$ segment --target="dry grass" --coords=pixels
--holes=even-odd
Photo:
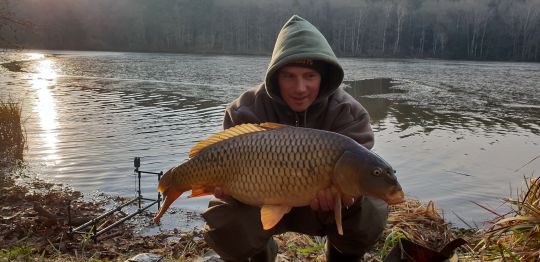
[[[468,230],[452,228],[450,224],[445,221],[440,211],[435,206],[433,202],[423,203],[415,199],[407,199],[404,203],[397,205],[391,207],[391,212],[389,215],[389,225],[384,232],[383,236],[374,248],[376,252],[373,260],[378,261],[382,261],[388,254],[391,248],[396,245],[399,239],[404,238],[433,250],[440,250],[451,241],[459,237],[463,238],[469,243],[477,243],[480,238],[476,230]],[[464,256],[473,252],[472,247],[467,244],[459,248],[457,252]]]
[[[21,116],[22,108],[20,104],[9,99],[8,101],[0,101],[0,161],[23,160],[23,154],[26,144],[26,137],[22,125]]]
[[[407,201],[399,205],[393,206],[391,208],[391,213],[389,217],[389,222],[392,226],[387,229],[388,235],[393,234],[401,234],[414,241],[422,245],[433,249],[437,249],[443,246],[447,243],[455,238],[455,237],[449,226],[435,207],[434,203],[431,201],[426,204],[422,204],[420,201],[413,199],[408,199]]]
[[[326,237],[311,236],[292,232],[288,232],[286,233],[274,236],[279,248],[278,261],[313,261],[317,262],[321,261],[325,261],[325,247]]]
[[[500,259],[514,261],[540,261],[540,177],[526,179],[526,189],[520,192],[517,200],[508,198],[504,200],[504,204],[510,208],[510,211],[505,214],[498,214],[486,207],[482,206],[481,207],[496,215],[495,219],[489,222],[490,224],[484,234],[484,238],[479,244],[483,260]]]

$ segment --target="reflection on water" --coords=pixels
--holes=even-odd
[[[33,53],[29,55],[30,59],[37,60],[35,71],[37,72],[31,76],[30,84],[36,91],[38,101],[35,106],[34,111],[39,116],[40,124],[42,131],[40,135],[44,142],[45,146],[49,148],[49,152],[45,157],[46,160],[53,161],[58,159],[57,152],[57,145],[58,141],[57,134],[58,123],[55,100],[51,93],[50,88],[56,84],[57,74],[54,68],[53,60],[45,59],[43,54]]]
[[[396,85],[390,78],[378,78],[374,79],[368,79],[352,81],[344,81],[345,86],[345,90],[361,103],[368,111],[370,115],[371,121],[376,123],[386,118],[391,106],[391,102],[389,99],[377,97],[373,97],[373,95],[396,93],[401,93],[404,91],[397,89],[392,89],[392,87]]]
[[[397,89],[404,84],[389,78],[378,78],[353,81],[345,81],[345,90],[361,103],[368,110],[373,124],[380,128],[385,128],[384,121],[389,118],[394,118],[397,123],[391,127],[404,131],[410,128],[419,127],[418,133],[428,133],[437,129],[469,129],[476,132],[480,128],[484,132],[506,134],[509,130],[524,129],[536,134],[540,134],[540,126],[538,120],[540,112],[540,107],[531,105],[510,106],[506,104],[500,105],[496,104],[492,105],[487,104],[483,107],[468,111],[459,111],[445,110],[446,106],[441,104],[440,108],[424,105],[418,101],[412,101],[406,97],[398,101],[389,99],[388,95],[408,93],[402,89]],[[500,108],[505,106],[509,108],[504,114],[497,112]],[[453,103],[455,101],[449,101],[445,104]]]
[[[346,91],[356,98],[361,98],[364,96],[383,94],[394,93],[404,93],[405,91],[403,90],[392,88],[398,84],[390,78],[375,78],[373,79],[367,79],[352,81],[344,81],[344,83],[347,87]]]
[[[27,56],[29,60],[39,60],[44,58],[45,56],[44,54],[40,53],[28,53]]]

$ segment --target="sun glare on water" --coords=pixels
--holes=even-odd
[[[45,58],[45,55],[40,53],[29,53],[27,54],[29,59],[32,60],[37,60]]]
[[[50,88],[56,84],[57,74],[54,68],[54,62],[47,58],[42,54],[33,53],[29,55],[31,60],[36,60],[36,72],[31,77],[31,85],[36,92],[38,101],[34,110],[39,117],[40,125],[42,129],[42,134],[41,136],[46,147],[50,150],[46,157],[47,160],[54,160],[58,159],[56,152],[56,147],[58,140],[57,135],[58,121],[56,109],[56,102],[50,90]]]

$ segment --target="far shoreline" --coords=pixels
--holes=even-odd
[[[63,55],[70,52],[79,52],[81,53],[88,52],[118,54],[128,53],[149,54],[174,55],[196,55],[205,57],[218,56],[241,57],[265,57],[270,61],[271,57],[271,53],[265,52],[253,52],[249,53],[235,52],[220,52],[198,51],[183,51],[155,50],[134,50],[112,49],[42,49],[38,47],[22,48],[14,48],[0,47],[0,54],[3,52],[41,52],[49,54],[54,54]],[[360,60],[364,59],[369,60],[394,61],[408,60],[431,61],[445,61],[468,62],[504,63],[514,63],[535,64],[539,64],[540,62],[513,60],[500,60],[480,59],[470,60],[472,59],[446,58],[427,57],[385,56],[338,56],[338,59],[356,59]]]

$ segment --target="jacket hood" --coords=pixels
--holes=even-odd
[[[337,90],[343,80],[344,72],[329,44],[320,31],[308,21],[294,14],[285,24],[282,28],[277,38],[270,63],[265,76],[265,88],[267,93],[272,99],[281,103],[285,104],[280,95],[276,74],[280,68],[292,62],[305,59],[315,60],[324,62],[325,67],[324,72],[321,76],[321,85],[318,98],[313,102],[315,104],[326,98]]]

